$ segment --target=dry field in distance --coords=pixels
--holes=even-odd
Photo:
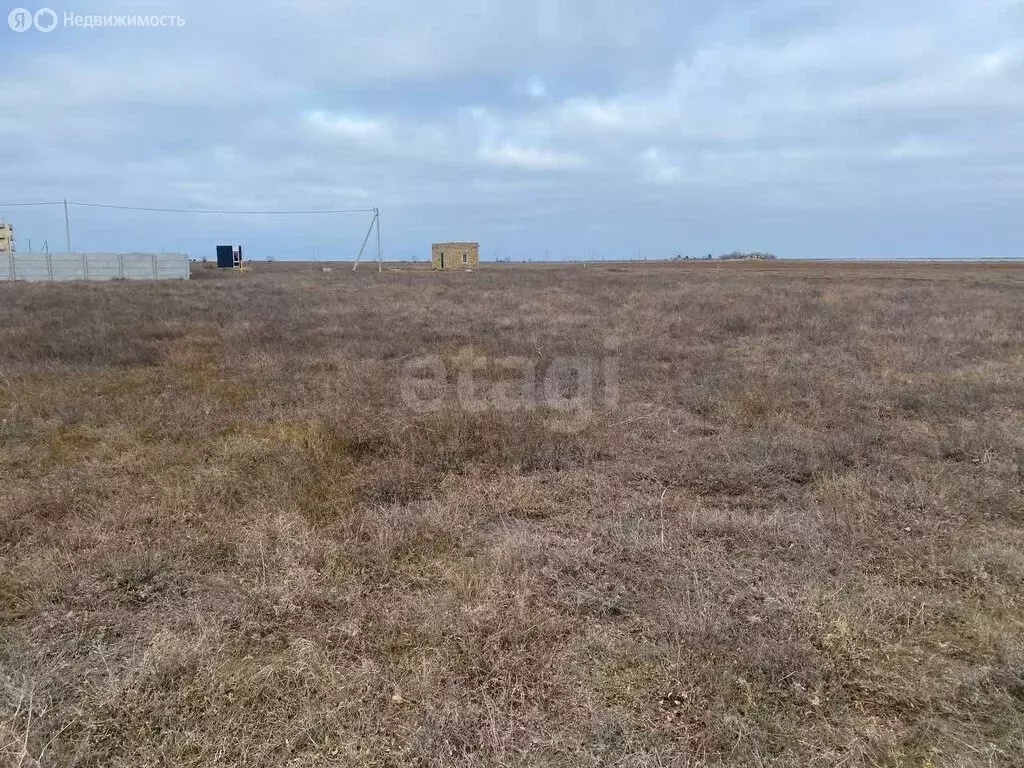
[[[199,264],[190,283],[0,286],[0,761],[15,766],[830,766],[1024,766],[1024,265],[777,263],[486,266],[470,274],[335,269],[278,263],[226,275]],[[401,387],[409,363],[427,355],[443,362],[454,393],[463,370],[488,386],[506,381],[500,361],[525,360],[541,371],[562,357],[615,362],[618,402],[601,399],[575,429],[553,428],[552,408],[464,408],[453,395],[438,409],[412,408]]]

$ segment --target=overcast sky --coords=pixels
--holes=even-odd
[[[52,9],[62,15],[177,14],[184,27],[84,29],[59,25],[53,32],[0,30],[0,202],[65,199],[141,206],[246,209],[381,208],[386,256],[428,258],[431,240],[480,240],[485,258],[657,257],[762,248],[786,257],[1003,257],[1024,255],[1024,3],[1014,0],[692,2],[631,0],[314,0],[162,3],[100,0]],[[218,241],[244,244],[251,256],[350,258],[370,220],[364,216],[279,219],[131,214],[72,209],[74,247],[101,250],[181,249],[202,257]],[[47,238],[53,250],[63,243],[63,213],[57,209],[0,209],[15,225],[21,251]]]

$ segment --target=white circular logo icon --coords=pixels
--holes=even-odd
[[[10,28],[16,32],[24,32],[33,27],[33,13],[23,8],[15,8],[8,14],[8,23]]]
[[[50,32],[54,30],[57,25],[58,21],[56,12],[48,8],[43,8],[34,13],[34,24],[37,29],[42,32]]]

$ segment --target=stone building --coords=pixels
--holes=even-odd
[[[479,266],[479,244],[474,242],[450,242],[446,243],[436,243],[432,245],[431,261],[433,270],[463,269],[472,268]]]
[[[13,228],[11,225],[0,220],[0,253],[14,253],[15,249],[14,244],[14,237]]]

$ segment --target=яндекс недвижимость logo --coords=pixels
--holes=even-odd
[[[66,10],[60,18],[57,12],[49,8],[43,8],[33,12],[24,8],[16,8],[8,13],[8,24],[12,30],[20,33],[33,29],[43,32],[50,32],[59,26],[83,29],[120,27],[127,28],[179,28],[185,26],[185,19],[177,15],[142,15],[138,14],[122,15],[81,15]]]
[[[8,14],[8,23],[11,29],[16,32],[24,32],[34,28],[42,32],[49,32],[56,28],[58,21],[57,13],[49,8],[42,8],[34,13],[24,8],[16,8]]]

